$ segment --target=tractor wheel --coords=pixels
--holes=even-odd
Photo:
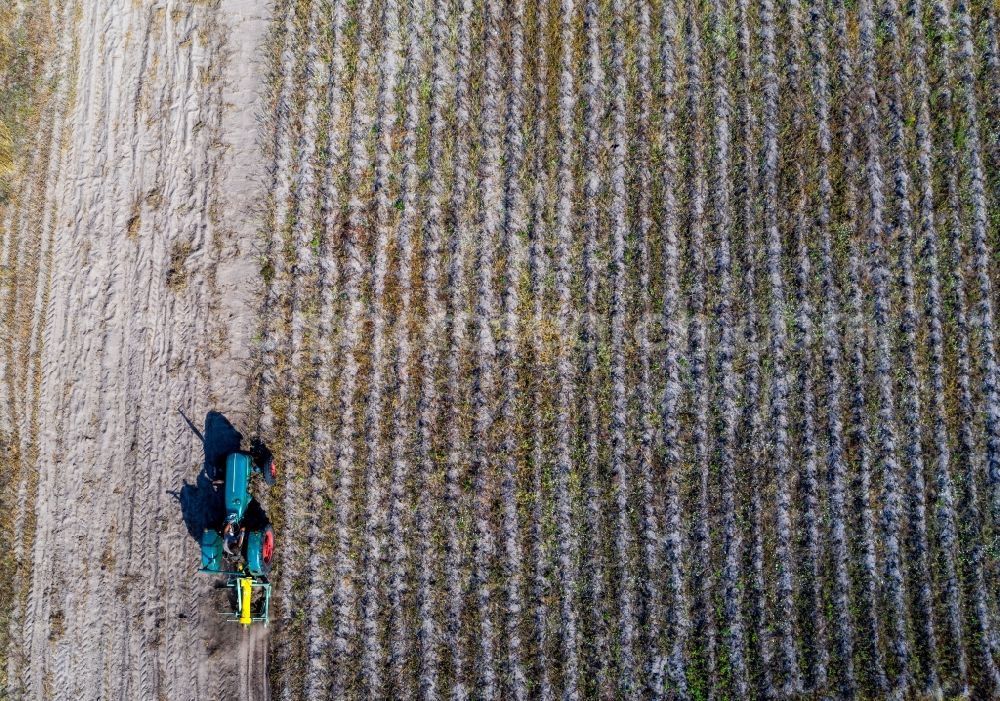
[[[264,576],[269,575],[273,558],[274,546],[274,536],[273,529],[267,525],[263,535],[263,541],[261,545],[261,558],[264,572]]]
[[[251,442],[249,453],[253,461],[255,471],[259,471],[267,484],[272,487],[276,481],[277,474],[277,470],[272,452],[267,447],[259,438],[255,438]]]
[[[272,486],[276,483],[277,475],[277,467],[276,463],[272,457],[264,466],[261,471],[265,482],[268,486]]]

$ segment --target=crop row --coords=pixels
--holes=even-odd
[[[284,457],[276,682],[285,698],[404,696],[474,698],[785,696],[998,692],[996,537],[1000,527],[1000,401],[994,325],[998,158],[995,7],[942,0],[815,0],[605,1],[287,0],[277,6],[261,144],[272,165],[263,236],[265,289],[256,384],[260,430]]]

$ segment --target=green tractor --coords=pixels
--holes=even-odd
[[[221,529],[204,528],[201,541],[201,573],[226,577],[225,587],[232,589],[233,610],[222,612],[226,620],[246,625],[258,622],[268,624],[271,589],[268,579],[274,551],[274,533],[269,521],[261,506],[249,491],[251,478],[254,473],[260,474],[269,486],[276,480],[277,471],[272,457],[268,452],[252,454],[237,452],[227,456],[223,483],[225,503],[225,520]]]

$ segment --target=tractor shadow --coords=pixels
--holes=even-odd
[[[177,410],[203,445],[204,459],[202,467],[193,484],[184,481],[180,490],[167,492],[178,500],[186,527],[191,537],[200,544],[204,528],[221,529],[225,516],[224,496],[221,481],[224,476],[226,459],[229,454],[240,451],[243,436],[221,412],[210,411],[206,414],[203,434],[182,411]]]

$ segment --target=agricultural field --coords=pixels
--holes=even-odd
[[[42,0],[0,6],[0,23],[15,40],[0,43],[1,112],[13,167],[0,166],[0,441],[0,525],[8,535],[0,564],[0,698],[306,699],[1000,698],[1000,387],[994,319],[1000,281],[1000,6],[993,0],[253,0]],[[222,412],[244,437],[261,436],[278,458],[279,485],[260,494],[278,532],[273,623],[247,632],[220,622],[210,578],[198,577],[197,511],[209,449],[200,439],[205,412]]]
[[[202,490],[202,446],[177,411],[178,406],[199,425],[209,408],[225,412],[238,424],[246,420],[245,368],[252,354],[256,235],[252,209],[262,171],[252,136],[256,128],[253,109],[262,83],[255,70],[271,18],[251,0],[225,0],[213,3],[53,2],[0,2],[0,25],[13,40],[0,48],[0,116],[10,126],[16,162],[9,179],[0,167],[0,263],[3,267],[0,291],[0,440],[4,454],[0,492],[0,699],[248,699],[247,688],[265,688],[263,664],[248,672],[245,661],[266,651],[267,637],[248,639],[219,622],[211,579],[197,574],[198,544],[189,512]]]

